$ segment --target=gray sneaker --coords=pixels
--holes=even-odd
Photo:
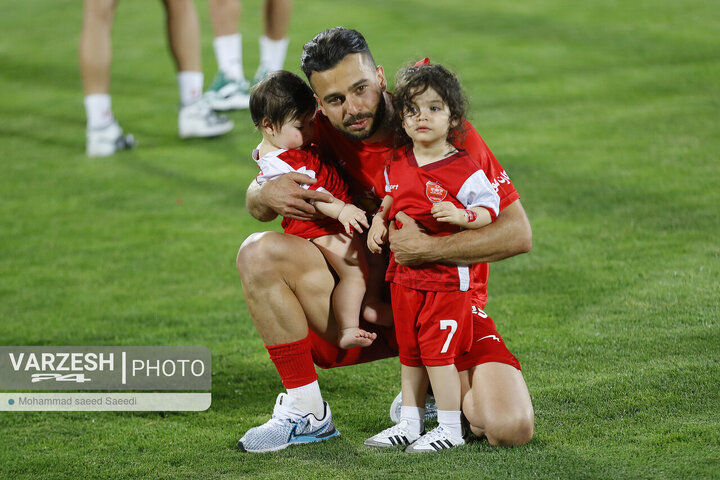
[[[324,401],[324,416],[320,420],[311,413],[303,413],[296,409],[294,399],[284,393],[278,395],[271,419],[266,423],[248,430],[238,442],[237,447],[244,452],[261,453],[281,450],[291,445],[323,441],[338,436],[339,432],[334,426],[329,405]]]
[[[395,398],[391,404],[389,413],[391,421],[395,423],[400,423],[402,402],[402,391]],[[437,408],[434,397],[429,394],[426,396],[425,415],[424,417],[425,421],[435,418],[437,415]]]

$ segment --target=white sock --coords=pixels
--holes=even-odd
[[[259,40],[260,50],[260,67],[270,72],[278,70],[282,70],[286,57],[289,40],[287,37],[279,40],[273,40],[265,36],[261,36]]]
[[[453,436],[460,438],[462,437],[461,410],[455,411],[438,410],[437,415],[438,423]]]
[[[213,41],[213,45],[219,70],[223,72],[226,78],[238,81],[244,79],[244,75],[242,63],[242,37],[240,33],[216,37]]]
[[[111,96],[108,94],[92,94],[84,97],[84,104],[86,112],[87,122],[87,129],[98,129],[106,127],[113,121],[113,117],[111,105]]]
[[[425,407],[401,406],[401,421],[407,421],[411,432],[418,434],[420,434],[424,427],[424,423]]]
[[[202,93],[204,77],[202,72],[186,71],[180,71],[177,75],[181,106],[187,105],[197,100],[201,97]]]
[[[317,419],[322,419],[324,416],[324,404],[318,381],[316,380],[311,383],[300,387],[287,389],[287,393],[295,400],[295,405],[298,410],[307,413],[313,413]]]

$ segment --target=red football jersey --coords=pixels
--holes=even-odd
[[[312,185],[302,185],[303,188],[329,192],[335,197],[347,203],[351,201],[347,187],[333,166],[325,164],[319,159],[319,151],[315,145],[301,149],[288,150],[282,149],[270,152],[259,159],[259,150],[253,150],[253,158],[261,169],[256,179],[259,184],[272,180],[284,174],[292,172],[302,173],[316,179],[316,183]],[[326,217],[318,220],[308,221],[301,221],[284,218],[281,225],[286,233],[291,234],[304,238],[311,239],[330,234],[337,234],[345,231],[343,226],[338,220]]]
[[[448,201],[458,208],[466,209],[477,207],[487,208],[494,220],[499,212],[500,198],[490,182],[480,164],[462,150],[442,160],[419,167],[410,147],[388,165],[386,192],[393,197],[393,203],[387,219],[393,220],[398,212],[402,211],[418,222],[432,235],[441,236],[459,232],[461,228],[452,224],[437,221],[431,214],[431,208],[436,203]],[[418,290],[441,291],[457,290],[466,291],[476,286],[475,269],[467,265],[429,264],[412,267],[397,265],[392,254],[385,280]]]
[[[370,198],[375,209],[385,194],[384,167],[394,156],[395,149],[391,137],[383,142],[372,144],[349,139],[335,129],[324,114],[318,110],[315,122],[315,140],[323,151],[323,160],[334,158],[354,198],[355,204],[362,207],[367,205]],[[488,179],[500,198],[500,211],[520,198],[509,177],[475,129],[465,120],[463,124],[464,133],[460,148],[466,151],[472,159],[479,162]],[[476,264],[475,286],[473,290],[473,295],[479,304],[484,305],[487,299],[488,264]]]

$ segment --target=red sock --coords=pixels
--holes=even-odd
[[[315,369],[311,354],[311,345],[309,336],[301,340],[294,342],[282,344],[265,346],[269,353],[271,359],[280,375],[282,382],[286,389],[297,388],[308,384],[318,379]]]

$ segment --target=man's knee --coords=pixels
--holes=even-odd
[[[488,419],[485,426],[484,433],[490,444],[494,446],[518,446],[529,442],[532,438],[534,431],[534,418],[532,412],[524,412],[523,414],[509,415],[505,415],[494,418]]]
[[[283,249],[278,245],[273,232],[258,232],[250,235],[242,244],[239,249],[236,261],[236,266],[240,275],[244,280],[259,275],[263,276],[267,273],[276,269],[275,261],[278,253]]]

